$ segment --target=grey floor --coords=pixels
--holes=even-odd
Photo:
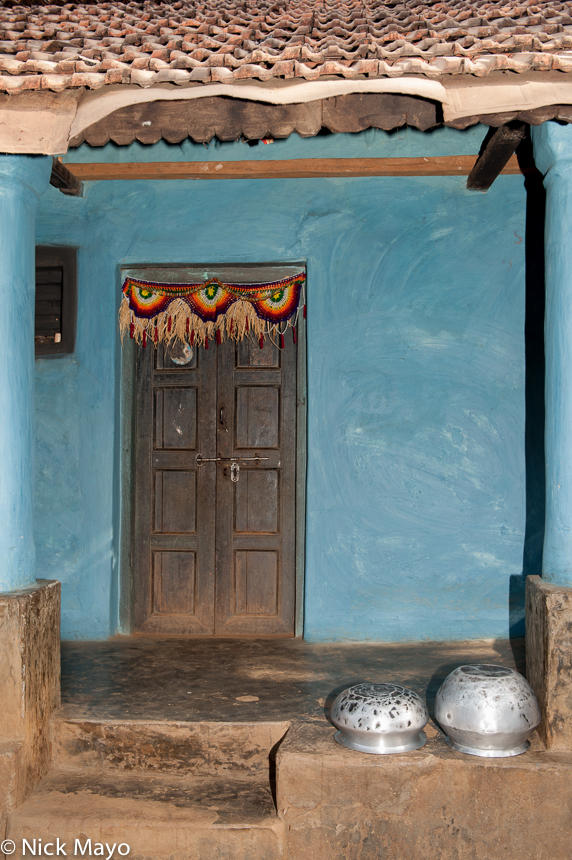
[[[486,662],[507,665],[524,672],[524,640],[509,640],[399,644],[311,644],[297,640],[276,639],[272,640],[117,637],[109,641],[88,643],[62,642],[62,702],[65,716],[90,719],[110,719],[200,721],[315,720],[327,717],[332,700],[342,689],[356,683],[390,681],[408,686],[425,698],[431,712],[437,689],[448,673],[460,664]]]

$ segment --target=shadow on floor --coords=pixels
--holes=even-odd
[[[334,697],[345,688],[361,682],[379,683],[389,681],[409,687],[426,699],[431,708],[437,688],[451,670],[464,663],[491,662],[523,669],[524,641],[516,640],[390,644],[312,644],[297,640],[240,640],[169,638],[118,637],[105,642],[62,643],[62,703],[65,717],[80,719],[247,722],[266,721],[326,721]]]

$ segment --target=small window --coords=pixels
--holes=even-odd
[[[77,282],[76,249],[39,246],[36,249],[35,349],[36,357],[73,353],[75,345],[76,311],[77,305]]]

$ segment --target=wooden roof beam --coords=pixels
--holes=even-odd
[[[83,196],[83,187],[81,181],[57,158],[53,156],[52,165],[52,170],[50,180],[50,184],[57,188],[63,193],[70,196]]]
[[[500,173],[505,167],[526,135],[526,124],[519,121],[512,121],[494,130],[490,130],[484,142],[483,147],[473,168],[467,180],[467,186],[468,190],[487,191]]]
[[[458,156],[363,158],[339,158],[239,161],[181,162],[79,163],[69,162],[68,165],[79,181],[163,179],[211,180],[258,178],[304,178],[390,176],[467,176],[473,165],[474,156],[462,155]],[[523,172],[514,156],[508,160],[502,172],[516,174]]]

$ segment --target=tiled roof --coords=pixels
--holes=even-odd
[[[20,6],[6,0],[0,11],[0,90],[8,92],[43,89],[52,90],[132,83],[148,86],[156,83],[229,82],[245,79],[297,78],[311,80],[325,75],[349,78],[421,74],[433,77],[466,74],[482,76],[501,69],[521,72],[556,70],[572,73],[572,7],[570,2],[517,2],[513,0],[433,2],[396,2],[384,4],[351,0],[201,0],[193,2],[141,2]]]

